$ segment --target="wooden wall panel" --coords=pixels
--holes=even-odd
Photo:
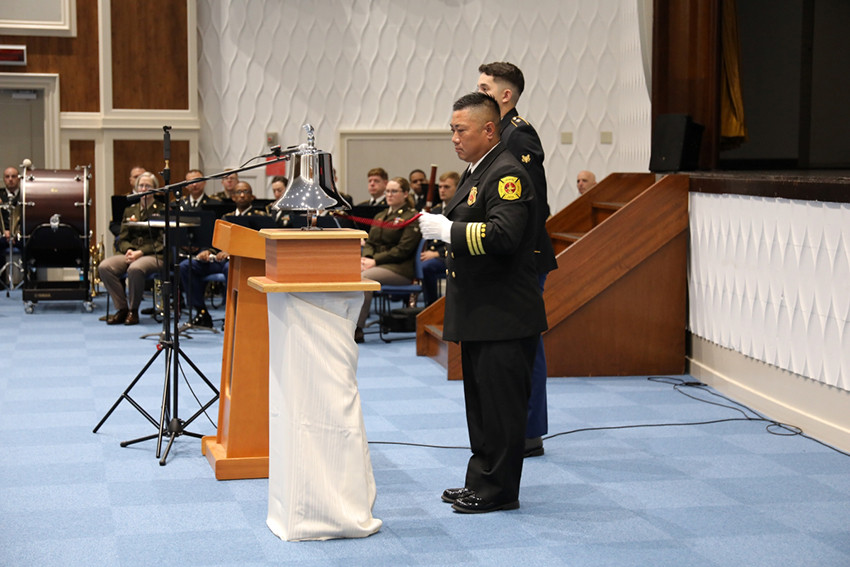
[[[114,171],[113,188],[110,194],[122,195],[130,193],[129,176],[130,169],[135,165],[139,165],[156,174],[161,187],[164,182],[160,173],[164,169],[163,148],[163,142],[159,140],[115,140],[113,145],[114,161]],[[189,168],[189,142],[184,140],[171,140],[171,181],[184,180]]]
[[[720,0],[707,0],[696,2],[692,0],[655,0],[654,5],[652,80],[652,117],[653,129],[658,114],[682,113],[691,115],[695,121],[705,126],[702,142],[699,164],[699,169],[711,169],[716,168],[719,154],[720,119]]]
[[[113,109],[169,109],[188,110],[188,62],[187,9],[186,2],[167,0],[111,0],[112,71]]]
[[[60,110],[64,112],[96,112],[100,111],[99,86],[98,22],[97,0],[76,0],[77,12],[77,38],[69,38],[38,36],[14,36],[0,35],[0,44],[26,45],[28,63],[25,67],[0,65],[0,72],[21,73],[58,73],[60,77]]]
[[[685,347],[687,316],[687,259],[688,233],[686,229],[618,280],[543,335],[549,377],[648,375],[657,374],[679,375],[685,372]]]
[[[91,201],[91,205],[89,215],[89,225],[93,233],[90,244],[96,244],[98,236],[95,225],[97,201],[96,180],[94,175],[95,167],[95,142],[92,140],[70,140],[70,168],[72,169],[78,166],[91,166],[92,177],[89,181],[89,197]]]

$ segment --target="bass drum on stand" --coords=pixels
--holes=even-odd
[[[90,207],[89,188],[89,167],[78,166],[75,170],[53,170],[25,169],[22,178],[21,191],[22,209],[22,235],[25,276],[23,296],[27,313],[33,312],[33,305],[39,301],[83,301],[86,311],[92,311],[91,292],[89,282],[89,211]]]

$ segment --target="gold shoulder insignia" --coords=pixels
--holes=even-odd
[[[504,200],[515,200],[520,198],[522,189],[520,180],[516,177],[512,176],[507,176],[500,179],[498,188],[499,196]]]
[[[531,161],[531,157],[530,154],[526,154],[521,157],[522,162],[527,164],[528,163]]]
[[[519,116],[517,116],[512,119],[512,122],[517,126],[519,126],[523,124],[529,124],[525,119]]]

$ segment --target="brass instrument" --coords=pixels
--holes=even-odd
[[[103,243],[103,236],[102,234],[100,242],[90,246],[89,251],[89,280],[91,288],[91,296],[94,297],[101,295],[103,293],[100,288],[102,282],[99,275],[98,266],[105,258],[105,247]]]

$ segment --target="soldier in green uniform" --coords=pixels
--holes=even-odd
[[[370,229],[369,235],[361,251],[361,271],[363,277],[389,285],[411,285],[414,275],[415,254],[421,237],[418,224],[414,222],[401,229],[385,228],[374,226]],[[400,223],[412,218],[418,213],[408,200],[410,188],[408,181],[400,176],[386,182],[385,196],[388,208],[375,216],[376,221]],[[365,300],[357,324],[355,335],[356,342],[363,343],[363,330],[371,306],[372,292],[365,292]]]
[[[149,227],[146,223],[152,215],[162,214],[164,206],[154,200],[153,196],[149,195],[142,198],[140,202],[126,208],[117,241],[118,255],[112,256],[102,261],[98,268],[100,276],[113,302],[116,312],[106,320],[108,325],[134,325],[139,323],[138,309],[143,297],[145,278],[162,268],[162,253],[164,245],[164,230]],[[145,172],[136,179],[135,192],[139,193],[158,188],[158,182],[154,174]],[[126,274],[127,293],[126,297],[120,278]]]

